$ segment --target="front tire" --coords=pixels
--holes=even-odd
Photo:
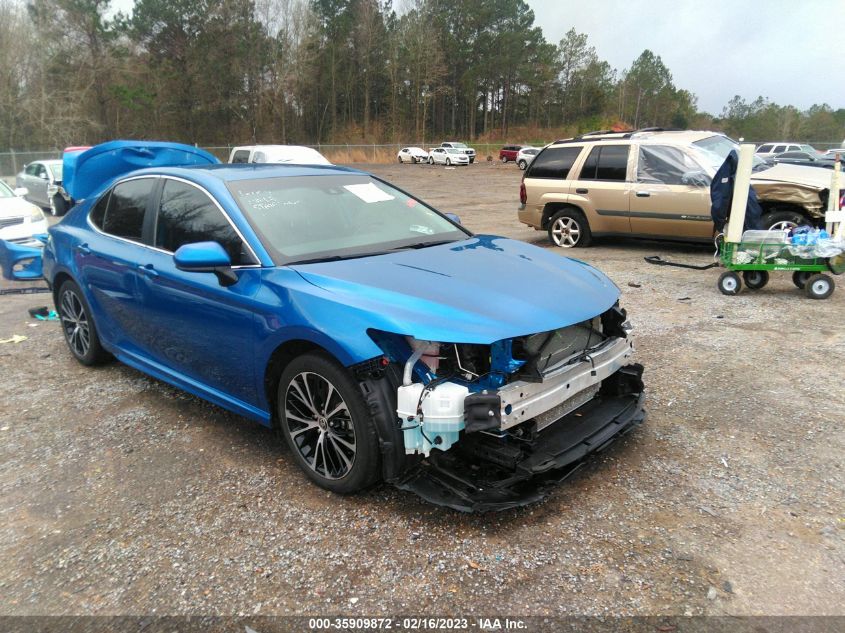
[[[524,159],[520,159],[518,162],[519,169],[520,168],[523,172],[527,167],[527,163]]]
[[[277,408],[280,432],[298,464],[309,478],[320,487],[341,494],[353,493],[366,488],[378,480],[380,461],[377,433],[357,385],[347,371],[324,353],[309,353],[295,359],[288,365],[280,377],[277,394]]]
[[[810,223],[806,217],[797,211],[775,211],[761,216],[761,223],[764,230],[787,230],[795,228],[799,226],[809,225]]]
[[[431,157],[429,157],[428,162],[429,165],[434,165],[434,159]]]
[[[579,210],[572,208],[568,208],[556,212],[549,221],[548,234],[550,241],[557,246],[563,248],[586,247],[591,244],[592,236],[587,220]]]
[[[67,280],[61,286],[57,295],[56,306],[67,345],[74,357],[83,365],[90,366],[104,362],[109,356],[100,343],[91,310],[79,286],[71,280]]]
[[[740,277],[735,272],[729,271],[724,273],[719,277],[718,284],[718,288],[723,295],[734,296],[740,292],[742,285]]]
[[[508,160],[507,156],[502,156],[501,158],[501,162],[504,164],[505,164],[509,161]]]
[[[825,274],[813,274],[806,282],[804,289],[807,296],[812,299],[821,300],[826,299],[831,296],[835,288],[834,280],[829,276]]]
[[[743,272],[743,281],[748,288],[752,290],[759,290],[766,286],[769,281],[769,273],[766,271],[757,271],[749,270]]]
[[[56,217],[60,217],[64,215],[67,211],[67,203],[61,195],[57,194],[51,198],[50,203],[49,211],[52,216]]]
[[[447,158],[445,162],[446,167],[451,166],[451,162],[450,158]]]

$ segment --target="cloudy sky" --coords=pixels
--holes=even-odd
[[[675,86],[690,90],[699,97],[699,109],[718,114],[734,94],[751,101],[761,95],[781,104],[792,104],[803,110],[815,103],[827,103],[834,108],[845,107],[845,73],[841,71],[845,57],[845,0],[526,0],[535,12],[535,23],[542,28],[547,41],[557,43],[570,28],[586,34],[600,57],[619,70],[627,67],[646,47],[658,54],[673,74]]]

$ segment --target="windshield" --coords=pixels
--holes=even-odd
[[[446,152],[450,153],[451,154],[463,154],[464,152],[460,151],[462,150],[451,148],[446,148]]]
[[[14,197],[13,191],[2,181],[0,181],[0,198],[5,198]]]
[[[454,142],[456,143],[452,143],[453,148],[467,148],[467,145],[463,143]]]
[[[236,201],[277,264],[304,263],[375,255],[408,248],[417,248],[466,239],[469,234],[420,201],[383,182],[364,174],[352,175],[285,177],[229,182],[228,186]]]
[[[724,162],[731,150],[739,151],[739,145],[727,137],[720,135],[716,135],[691,143],[700,150],[700,154],[708,166],[712,168],[714,172],[719,169]],[[755,154],[752,159],[752,172],[757,172],[772,167],[768,163]]]

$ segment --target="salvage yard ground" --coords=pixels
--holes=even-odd
[[[635,327],[637,358],[646,368],[648,422],[587,465],[541,504],[492,515],[464,515],[432,506],[383,484],[360,496],[339,497],[312,486],[271,432],[117,363],[91,370],[80,366],[68,353],[57,324],[31,321],[26,309],[49,303],[47,294],[0,296],[0,340],[23,334],[28,340],[0,345],[0,588],[3,614],[406,614],[410,615],[729,614],[845,614],[845,472],[843,466],[845,403],[842,370],[845,353],[845,286],[826,301],[809,301],[792,284],[788,274],[776,274],[765,290],[725,298],[714,288],[718,273],[648,266],[642,257],[654,254],[695,263],[709,262],[712,248],[613,239],[570,254],[598,266],[616,282]],[[417,165],[372,166],[370,170],[446,211],[458,213],[470,230],[500,234],[548,247],[545,235],[523,227],[515,221],[520,171],[512,165],[482,163],[455,169]]]

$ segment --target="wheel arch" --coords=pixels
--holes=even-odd
[[[586,222],[586,215],[583,209],[577,205],[572,203],[555,201],[546,203],[543,209],[543,212],[541,220],[541,229],[548,229],[551,218],[560,210],[571,209],[579,212],[583,216]]]

